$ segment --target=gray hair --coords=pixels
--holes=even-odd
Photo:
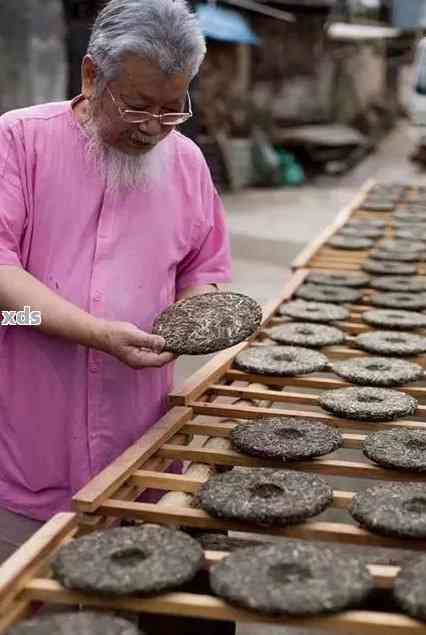
[[[159,65],[160,69],[167,75],[173,75],[184,72],[189,72],[192,78],[196,75],[206,52],[206,44],[196,17],[190,10],[186,0],[111,0],[98,15],[94,24],[87,52],[92,56],[99,71],[96,83],[97,91],[103,90],[105,84],[119,76],[120,72],[120,63],[123,57],[130,54],[141,56]]]

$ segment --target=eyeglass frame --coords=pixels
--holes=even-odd
[[[158,120],[162,126],[169,126],[171,127],[179,125],[190,119],[193,115],[191,100],[189,91],[186,92],[186,98],[188,102],[188,106],[189,110],[185,112],[172,112],[160,114],[151,113],[147,111],[142,111],[123,108],[117,101],[108,85],[106,88],[110,96],[120,115],[121,119],[127,123],[134,124],[145,124],[153,120]],[[163,122],[163,117],[172,115],[184,117],[183,120],[177,123],[167,123]],[[144,115],[144,117],[137,121],[129,121],[125,119],[126,114],[133,113],[139,115]]]

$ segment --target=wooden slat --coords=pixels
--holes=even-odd
[[[202,461],[213,464],[231,466],[258,467],[273,467],[319,474],[357,478],[365,478],[389,481],[416,482],[426,482],[426,473],[419,473],[386,469],[372,464],[356,461],[316,458],[305,461],[294,461],[284,464],[278,460],[265,459],[241,454],[232,450],[210,450],[204,449],[196,450],[165,444],[159,451],[159,456],[167,458],[194,461]]]
[[[165,594],[151,598],[133,598],[107,599],[95,594],[86,594],[66,591],[57,581],[42,579],[35,579],[26,588],[25,597],[34,601],[45,601],[75,605],[82,604],[88,607],[95,607],[136,612],[143,612],[205,618],[238,622],[253,622],[323,629],[328,632],[358,635],[425,635],[426,626],[408,617],[396,614],[364,611],[349,611],[330,616],[296,618],[272,617],[233,607],[218,598],[207,595],[178,592]]]
[[[192,411],[187,408],[176,407],[165,415],[138,440],[114,461],[96,476],[72,498],[74,509],[84,512],[94,512],[101,502],[106,499],[119,489],[135,469],[137,469],[153,455],[161,445],[170,439],[192,415]]]
[[[110,499],[103,503],[100,509],[103,513],[122,517],[175,526],[183,526],[224,531],[234,531],[255,533],[261,531],[257,526],[249,523],[213,518],[204,511],[187,507],[168,506],[160,507],[154,504],[131,502],[123,502]],[[379,546],[402,549],[401,548],[423,551],[426,549],[426,540],[406,539],[402,541],[396,538],[372,533],[349,524],[313,521],[283,528],[279,527],[268,527],[267,534],[309,540],[315,540],[343,544]]]
[[[7,632],[9,628],[17,622],[22,620],[29,616],[31,612],[31,604],[29,600],[18,600],[12,604],[8,607],[6,612],[0,615],[0,635],[2,635]]]
[[[19,592],[30,578],[37,574],[45,564],[47,555],[51,555],[57,547],[61,545],[66,537],[70,537],[77,529],[77,515],[73,513],[61,513],[56,515],[39,529],[34,535],[0,566],[0,615],[10,606]]]
[[[354,386],[349,382],[345,381],[332,375],[329,377],[319,377],[308,375],[309,376],[289,377],[274,377],[270,376],[266,377],[262,381],[267,385],[278,385],[282,387],[293,386],[325,390]],[[397,389],[417,398],[426,397],[426,386],[417,386],[415,383],[411,385],[405,385],[397,387]],[[226,377],[233,380],[238,380],[252,382],[255,378],[259,379],[259,376],[234,369],[229,369],[226,374]]]
[[[260,416],[270,416],[272,411],[275,416],[287,416],[311,419],[324,422],[339,428],[347,429],[384,430],[393,427],[412,429],[426,429],[426,422],[420,421],[414,421],[398,420],[390,422],[370,422],[347,419],[339,419],[321,412],[307,411],[302,411],[289,409],[267,408],[246,406],[236,407],[230,406],[226,404],[212,404],[200,402],[195,402],[190,404],[195,413],[226,417],[240,418],[245,419]]]

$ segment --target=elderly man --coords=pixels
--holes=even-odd
[[[112,0],[98,15],[82,65],[82,94],[69,102],[43,104],[7,113],[0,118],[0,307],[13,312],[28,306],[42,315],[40,326],[3,326],[0,331],[0,560],[5,558],[52,514],[70,508],[70,497],[164,415],[172,378],[172,355],[163,351],[164,340],[149,333],[155,316],[177,299],[211,290],[230,279],[230,259],[222,207],[199,149],[175,129],[192,115],[189,85],[205,55],[205,42],[194,17],[183,0]]]

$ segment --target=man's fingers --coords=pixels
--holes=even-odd
[[[147,333],[143,331],[134,331],[129,339],[129,344],[133,346],[148,349],[159,355],[163,351],[165,344],[165,340],[160,336],[155,335]]]
[[[129,361],[131,365],[135,368],[152,367],[160,367],[172,361],[177,357],[171,353],[167,352],[158,354],[145,350],[140,349],[132,351],[131,359]]]

